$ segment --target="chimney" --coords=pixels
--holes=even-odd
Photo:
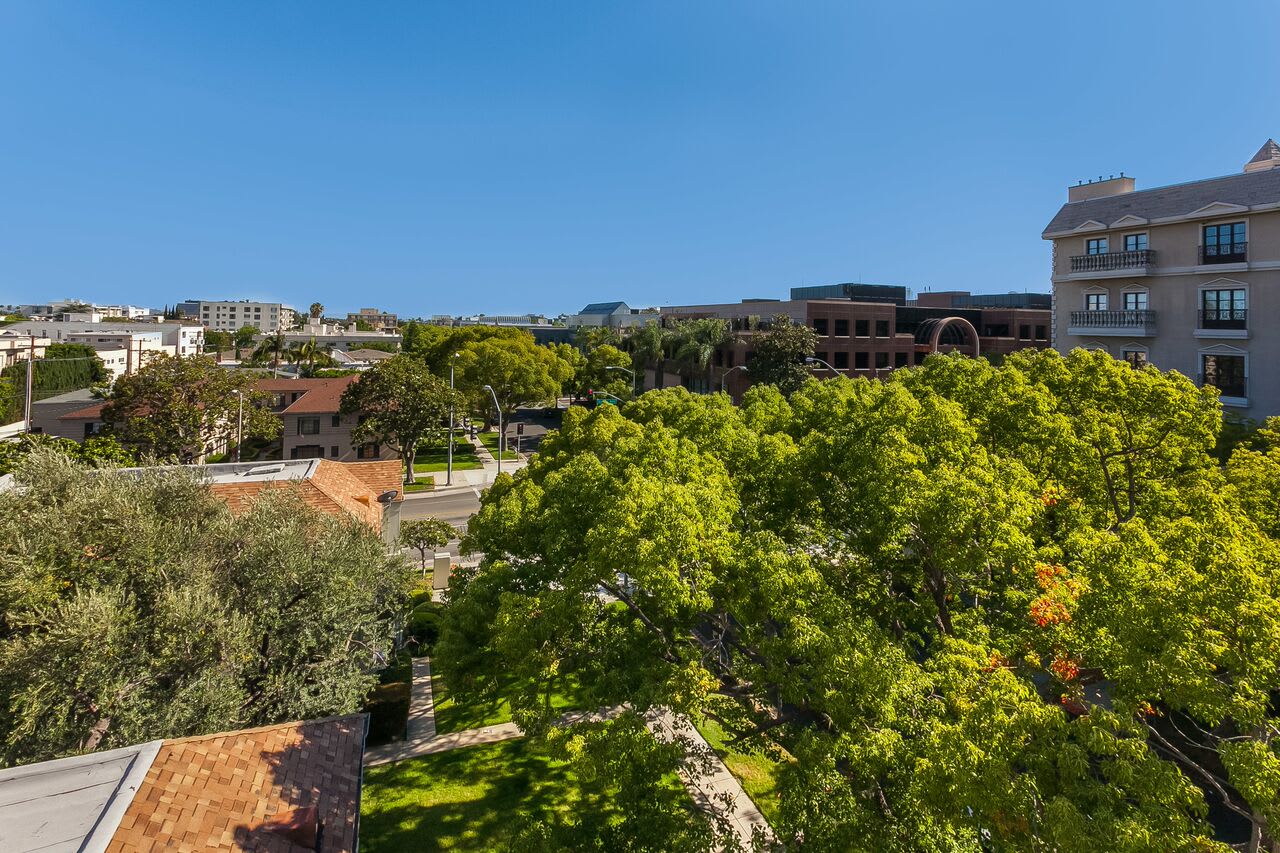
[[[1268,139],[1254,156],[1244,167],[1244,172],[1267,170],[1280,167],[1280,146],[1272,139]]]
[[[1131,177],[1126,177],[1122,171],[1118,177],[1113,175],[1104,180],[1100,175],[1097,180],[1081,181],[1074,186],[1070,186],[1068,192],[1068,201],[1073,202],[1128,193],[1135,191],[1135,179]]]

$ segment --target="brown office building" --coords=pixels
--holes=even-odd
[[[662,307],[660,315],[665,326],[689,319],[713,317],[729,320],[736,340],[714,354],[711,388],[703,377],[680,377],[669,368],[659,377],[649,370],[644,384],[648,388],[682,384],[696,391],[716,391],[722,384],[736,398],[751,385],[749,369],[743,369],[754,355],[753,336],[770,325],[773,318],[784,315],[811,328],[820,336],[815,355],[841,375],[880,377],[895,369],[920,364],[929,353],[958,350],[973,355],[1000,356],[1028,347],[1046,348],[1050,345],[1050,295],[1033,293],[975,295],[962,291],[928,292],[910,301],[903,286],[860,284],[841,284],[792,288],[790,300],[756,299],[733,303]],[[831,371],[824,368],[814,371],[817,377],[831,376]]]

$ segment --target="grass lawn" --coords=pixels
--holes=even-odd
[[[496,460],[497,457],[499,434],[496,432],[479,432],[478,437],[491,454]],[[502,457],[504,461],[509,460],[514,460],[518,458],[514,449],[515,443],[515,435],[508,435],[506,443],[507,448]]]
[[[695,726],[736,778],[769,822],[774,825],[780,815],[776,789],[776,771],[786,757],[779,746],[775,757],[767,754],[763,748],[754,751],[741,745],[727,746],[725,742],[731,738],[717,722],[708,718]]]
[[[406,484],[403,488],[405,494],[409,494],[426,491],[433,491],[435,486],[434,478],[428,477],[419,479],[413,484]]]
[[[406,853],[422,851],[477,851],[499,849],[510,840],[522,820],[544,820],[556,812],[573,808],[578,796],[578,783],[566,764],[545,754],[531,740],[521,739],[465,748],[366,769],[360,827],[361,849],[367,853]]]
[[[421,447],[416,453],[414,463],[414,472],[434,472],[447,470],[448,453],[446,444]],[[455,437],[454,450],[454,470],[473,470],[482,468],[483,464],[477,456],[473,445],[459,434]]]
[[[511,721],[511,707],[505,696],[516,686],[512,684],[504,685],[499,697],[487,702],[477,702],[457,703],[449,693],[447,685],[440,675],[433,675],[432,684],[437,731],[442,734],[497,725]],[[575,683],[562,678],[551,698],[552,707],[557,711],[580,710],[582,706],[578,699]]]

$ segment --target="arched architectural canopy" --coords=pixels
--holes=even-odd
[[[980,344],[977,330],[967,319],[957,316],[942,318],[935,318],[926,320],[920,324],[915,333],[915,343],[926,345],[928,353],[938,352],[942,346],[952,349],[968,348],[973,357],[980,356]]]

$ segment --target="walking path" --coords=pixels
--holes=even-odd
[[[769,824],[739,783],[687,718],[663,710],[650,712],[645,723],[656,739],[667,744],[677,739],[689,747],[695,758],[679,771],[683,783],[693,799],[705,810],[727,821],[745,850],[750,850],[757,827],[767,838],[774,838]],[[471,746],[494,743],[523,737],[523,733],[514,722],[439,735],[436,730],[430,663],[427,657],[413,659],[411,697],[406,739],[366,750],[365,766],[374,766]],[[623,706],[591,712],[574,712],[563,715],[557,722],[562,725],[587,720],[596,721],[610,719],[622,712]]]
[[[752,850],[755,833],[758,827],[765,839],[774,840],[774,835],[766,819],[738,781],[687,718],[665,709],[648,715],[647,726],[658,741],[666,743],[679,739],[689,747],[696,758],[678,771],[684,786],[696,803],[706,811],[725,820],[736,835],[743,850]],[[698,760],[705,755],[706,760]]]

